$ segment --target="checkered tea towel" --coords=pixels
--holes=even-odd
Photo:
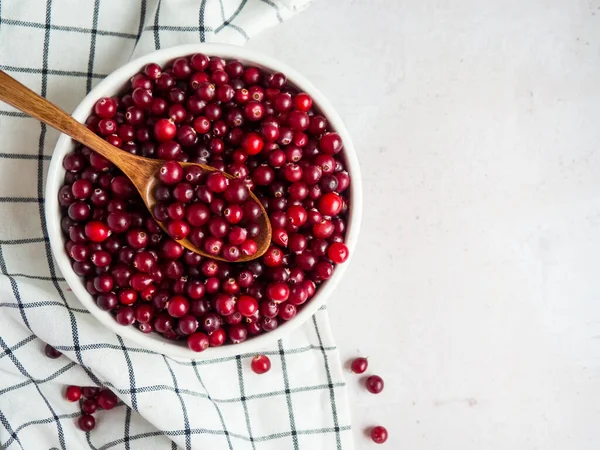
[[[4,104],[0,105],[0,447],[7,449],[43,450],[52,449],[198,449],[221,450],[352,449],[349,412],[339,356],[332,339],[326,310],[320,310],[311,320],[287,338],[264,350],[272,362],[272,369],[260,377],[250,370],[251,355],[195,362],[183,362],[139,348],[102,327],[69,290],[53,261],[43,216],[45,174],[58,133]],[[304,0],[0,0],[0,68],[70,112],[98,81],[131,58],[157,49],[184,43],[211,41],[242,43],[265,27],[277,24],[307,4]],[[121,398],[117,409],[96,412],[97,427],[87,434],[76,427],[80,407],[63,399],[66,385],[110,387]],[[63,352],[63,356],[53,360],[43,356],[46,342]]]

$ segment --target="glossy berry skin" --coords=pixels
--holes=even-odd
[[[90,414],[86,414],[81,416],[78,420],[78,424],[79,428],[83,431],[88,432],[95,428],[95,418]]]
[[[98,221],[89,221],[85,226],[85,234],[91,241],[96,242],[102,242],[107,239],[110,234],[109,228],[105,223]]]
[[[113,392],[108,389],[102,389],[98,394],[96,398],[99,407],[105,410],[109,410],[114,408],[118,402],[118,398]]]
[[[196,332],[187,337],[187,341],[188,347],[193,351],[197,352],[201,352],[205,350],[209,347],[210,343],[209,338],[206,334],[200,332]]]
[[[339,264],[343,263],[347,260],[349,256],[349,252],[348,248],[345,244],[336,242],[330,245],[327,252],[328,256],[334,263]]]
[[[258,309],[258,303],[255,298],[246,295],[242,295],[238,300],[237,305],[237,309],[242,315],[246,317],[250,317],[254,315]]]
[[[388,433],[386,428],[382,426],[376,426],[371,429],[370,434],[371,438],[374,442],[378,444],[382,444],[386,442],[388,438]]]
[[[174,161],[166,161],[163,165],[158,172],[158,177],[161,182],[167,185],[173,185],[179,182],[183,179],[184,171],[180,164]]]
[[[173,317],[178,318],[182,317],[188,313],[189,309],[189,304],[188,300],[184,297],[180,296],[174,296],[170,298],[167,309],[169,314]]]
[[[329,216],[335,216],[341,212],[342,208],[342,200],[338,194],[333,192],[328,193],[323,195],[319,200],[319,211],[322,215]]]
[[[259,374],[263,374],[269,371],[271,367],[271,363],[269,358],[265,355],[258,355],[253,357],[251,361],[251,368],[254,373]]]
[[[366,380],[365,385],[368,391],[374,394],[378,394],[382,391],[384,387],[384,383],[382,378],[376,375],[371,375],[373,376],[369,376]]]
[[[82,401],[82,411],[87,414],[92,414],[97,411],[98,405],[95,399],[91,398],[87,398]]]
[[[66,388],[65,394],[65,398],[70,402],[75,402],[79,400],[82,396],[81,388],[79,386],[75,386],[71,385]]]
[[[365,372],[367,370],[368,366],[368,361],[367,359],[363,357],[359,357],[354,359],[351,364],[351,370],[356,374],[361,374]]]
[[[159,119],[154,126],[154,136],[159,142],[163,142],[168,141],[174,139],[177,131],[177,127],[174,123],[167,119]]]

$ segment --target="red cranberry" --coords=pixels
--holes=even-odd
[[[327,239],[333,234],[334,230],[334,226],[331,221],[326,219],[322,219],[318,224],[313,225],[312,230],[313,235],[317,238],[322,239]]]
[[[201,352],[207,349],[210,345],[209,338],[206,334],[200,332],[196,332],[188,336],[187,343],[189,348],[193,351],[197,352]]]
[[[44,350],[46,357],[53,359],[56,359],[62,355],[62,353],[47,343]]]
[[[308,300],[308,293],[306,289],[301,285],[295,284],[290,288],[288,302],[293,305],[300,305],[304,303]]]
[[[83,412],[87,414],[93,414],[98,409],[98,405],[96,400],[93,398],[87,398],[82,401],[81,407],[82,411]]]
[[[211,347],[215,347],[220,346],[224,344],[226,339],[226,335],[225,331],[221,328],[220,328],[209,334],[209,343]]]
[[[282,320],[287,321],[292,319],[296,315],[297,311],[296,307],[292,304],[286,302],[280,310],[278,315]]]
[[[361,374],[365,372],[367,370],[368,366],[368,362],[367,358],[361,357],[354,359],[351,364],[351,371],[357,374]]]
[[[246,295],[242,295],[238,300],[237,305],[238,310],[243,316],[248,317],[252,316],[258,309],[258,304],[255,298]]]
[[[249,199],[249,192],[244,181],[240,180],[231,180],[224,193],[225,198],[227,202],[232,203],[242,203]]]
[[[217,313],[223,316],[227,316],[234,313],[235,309],[236,302],[234,297],[230,295],[223,294],[219,294],[216,298],[214,305],[215,309]]]
[[[82,394],[81,389],[79,386],[74,386],[72,385],[67,387],[65,393],[65,397],[69,402],[73,402],[77,401],[81,398]]]
[[[262,316],[272,318],[277,316],[279,312],[279,306],[277,302],[271,300],[269,301],[264,301],[260,303],[260,305],[259,309]]]
[[[135,310],[130,306],[123,306],[117,310],[115,318],[117,322],[121,325],[132,325],[135,321]]]
[[[88,414],[86,414],[79,417],[78,421],[78,425],[81,430],[87,432],[91,431],[95,426],[95,419],[92,415]]]
[[[319,139],[319,147],[322,152],[330,155],[338,153],[342,148],[342,142],[340,136],[336,133],[327,133]]]
[[[278,303],[285,302],[288,298],[290,294],[290,289],[286,283],[280,282],[275,282],[268,285],[266,291],[266,295],[268,299]]]
[[[384,387],[384,383],[382,378],[376,375],[371,375],[373,376],[369,376],[366,380],[365,385],[368,391],[374,394],[378,394],[382,391]]]
[[[283,252],[277,247],[271,245],[263,256],[264,264],[270,267],[274,267],[278,266],[282,264],[283,256]],[[245,241],[248,242],[250,241]]]
[[[174,161],[166,161],[158,171],[158,177],[161,182],[167,185],[174,185],[181,181],[184,173],[183,169],[179,163]]]
[[[184,297],[180,296],[174,296],[169,299],[167,310],[171,317],[179,318],[182,317],[188,313],[189,309],[189,304],[188,300]]]
[[[236,325],[231,325],[229,329],[229,337],[233,344],[238,344],[245,341],[247,338],[248,332],[246,327],[242,324],[238,324]]]
[[[269,371],[271,367],[271,363],[269,358],[264,355],[257,355],[252,359],[251,364],[251,370],[257,374],[263,374]]]
[[[255,155],[261,152],[264,146],[264,143],[262,139],[258,134],[250,132],[251,133],[247,133],[242,142],[242,147],[248,155]]]
[[[332,243],[328,250],[328,256],[334,263],[339,264],[344,262],[348,259],[349,255],[348,249],[346,245],[342,243]]]
[[[98,394],[96,398],[99,407],[105,410],[111,410],[116,406],[118,402],[118,398],[113,392],[108,389],[102,389]]]
[[[107,293],[105,294],[101,294],[96,297],[96,304],[101,310],[108,311],[112,310],[118,306],[118,300],[116,295],[112,293]]]
[[[159,119],[154,126],[154,135],[158,141],[162,142],[171,140],[175,137],[177,129],[174,123],[173,123],[167,119]]]
[[[371,429],[370,434],[371,438],[374,442],[378,444],[382,444],[386,442],[388,438],[388,432],[386,428],[382,426],[376,426]]]

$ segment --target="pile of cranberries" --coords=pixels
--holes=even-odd
[[[251,256],[257,253],[258,245],[254,239],[262,232],[259,223],[262,211],[258,203],[251,198],[248,188],[243,180],[236,179],[230,180],[221,172],[207,173],[198,166],[188,166],[184,168],[176,161],[166,161],[159,170],[158,176],[160,183],[155,190],[156,205],[152,208],[155,219],[164,223],[171,238],[178,240],[188,238],[193,245],[212,256],[220,256],[231,262],[239,260],[242,255]]]
[[[382,392],[384,387],[384,381],[379,375],[371,375],[365,379],[365,386],[368,391],[373,394],[378,394]],[[375,426],[369,430],[370,437],[375,443],[382,444],[386,442],[388,438],[388,432],[386,428],[382,426]],[[363,357],[358,357],[351,361],[350,366],[351,371],[356,374],[363,374],[368,368],[368,359]]]
[[[303,304],[313,297],[320,284],[332,276],[335,265],[347,261],[348,249],[344,243],[347,222],[349,174],[345,169],[341,138],[313,106],[311,97],[290,85],[282,73],[271,73],[236,61],[198,54],[176,59],[165,67],[152,63],[133,77],[120,96],[99,99],[85,125],[122,151],[167,161],[160,196],[160,218],[168,222],[169,237],[145,208],[132,183],[108,160],[86,147],[79,147],[62,160],[67,173],[59,195],[66,246],[74,272],[83,278],[87,291],[95,298],[98,308],[112,313],[119,324],[136,326],[143,333],[156,332],[168,339],[186,339],[190,349],[200,352],[211,346],[242,342],[250,336],[274,330],[280,323],[292,319]],[[245,263],[234,262],[241,255],[254,252],[253,238],[260,230],[253,221],[257,209],[246,199],[250,188],[267,211],[273,230],[272,244],[261,258]],[[180,180],[176,162],[192,162],[210,165],[235,177],[225,186],[219,173],[205,177],[195,169],[185,168]],[[185,249],[176,241],[184,236],[233,262],[218,262]]]
[[[83,387],[71,385],[65,389],[65,398],[70,402],[79,402],[82,414],[78,419],[77,423],[80,429],[87,432],[95,428],[96,421],[93,415],[98,409],[111,410],[118,404],[118,398],[110,389],[95,387]],[[48,358],[55,359],[59,357],[63,354],[48,344],[45,346],[45,353]]]

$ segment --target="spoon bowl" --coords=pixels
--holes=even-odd
[[[55,105],[37,94],[4,72],[0,70],[0,99],[23,112],[45,123],[100,154],[120,169],[136,188],[150,213],[154,217],[153,211],[156,201],[154,194],[158,181],[158,172],[165,160],[152,159],[130,154],[112,145],[91,131]],[[242,255],[236,262],[245,262],[261,257],[267,250],[271,241],[272,231],[266,210],[253,192],[249,189],[250,198],[258,204],[261,210],[261,215],[259,222],[261,231],[256,240],[258,250],[254,255]],[[212,259],[227,261],[224,257],[209,254],[193,245],[188,239],[176,240],[185,248]],[[219,170],[211,166],[195,163],[180,163],[183,167],[195,165],[207,172],[214,172]],[[157,220],[160,227],[168,234],[165,224]],[[227,179],[236,179],[232,175],[222,172]]]

